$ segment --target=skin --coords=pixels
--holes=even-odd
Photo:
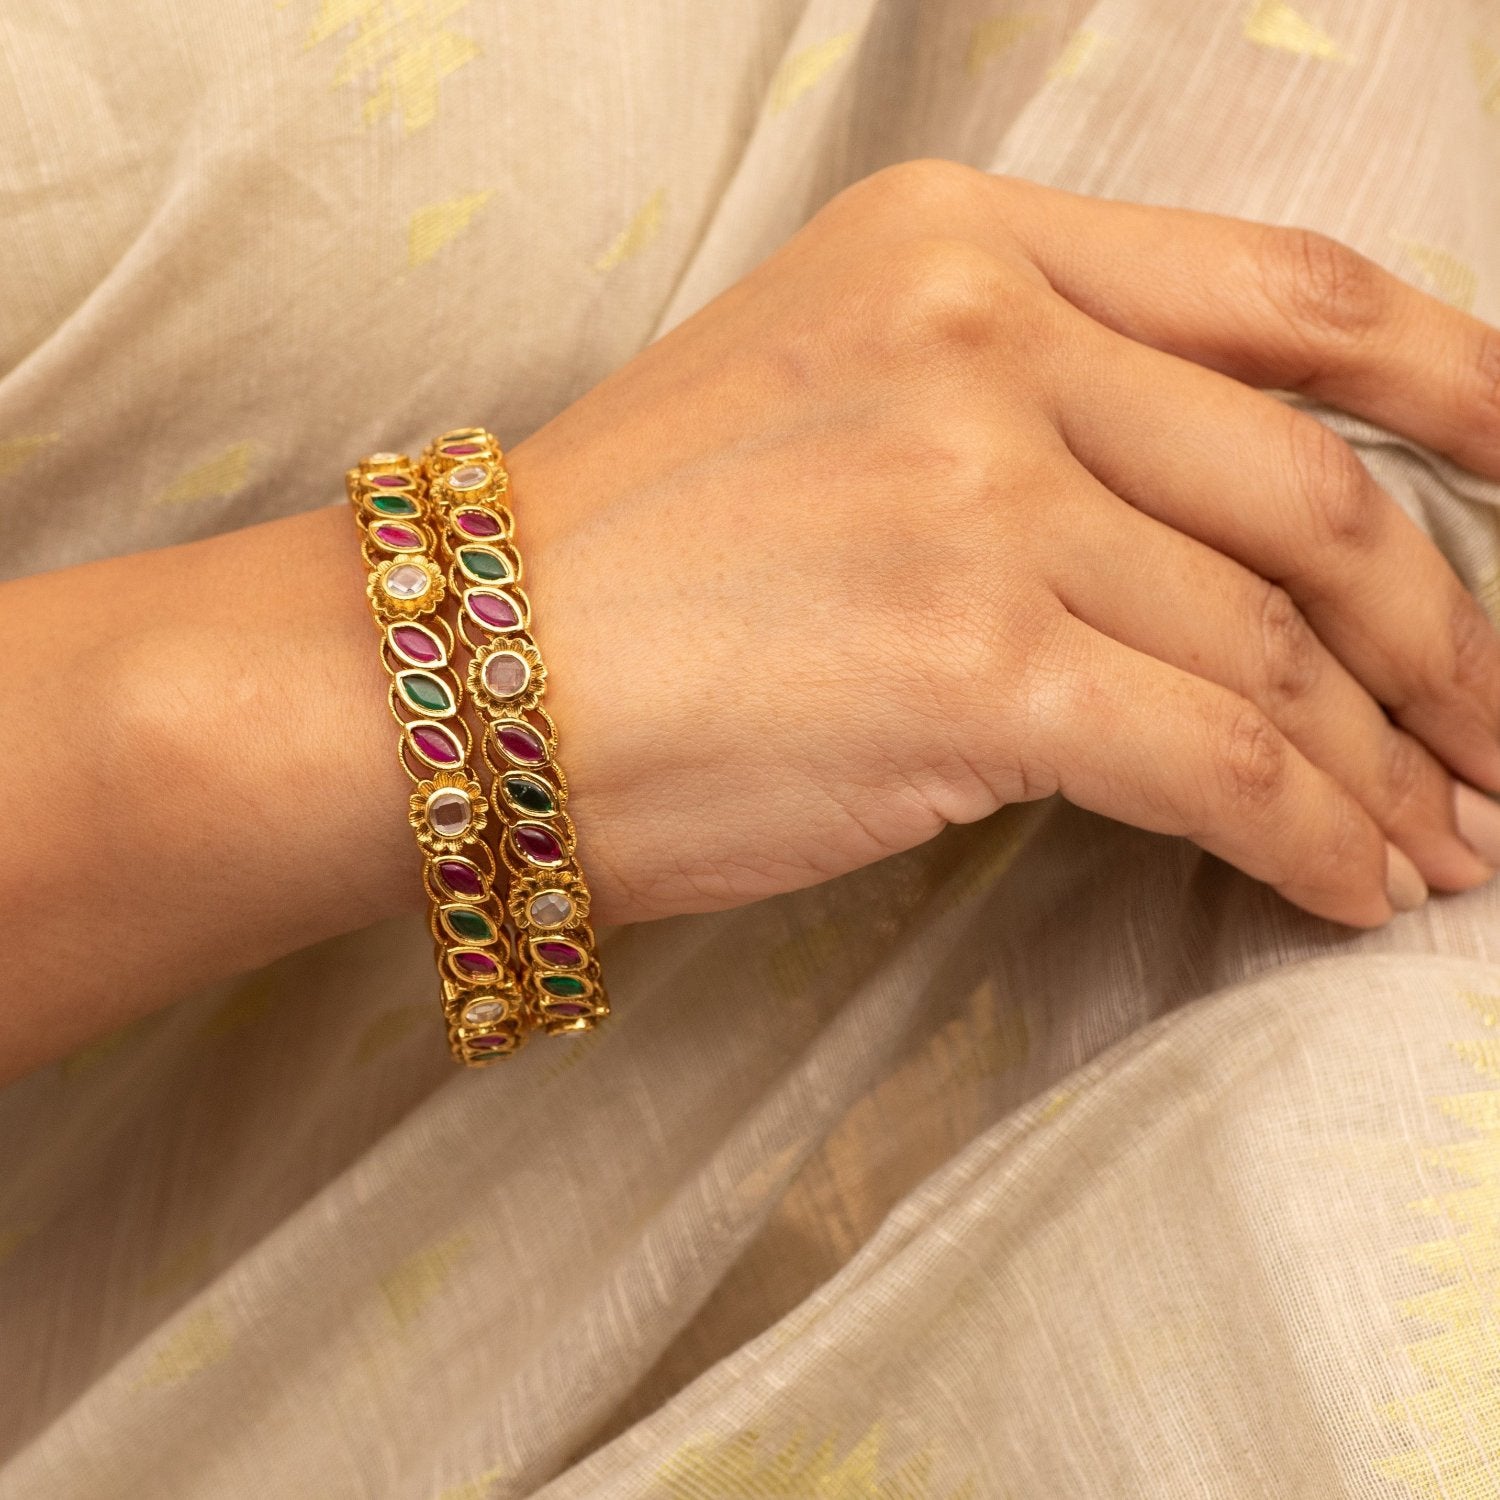
[[[1324,425],[1254,387],[1301,391],[1384,424],[1483,474],[1500,478],[1500,336],[1321,236],[1186,212],[1094,201],[944,162],[893,166],[843,191],[761,266],[508,453],[518,535],[597,926],[728,907],[830,879],[1016,802],[1053,795],[1146,829],[1186,836],[1315,915],[1360,928],[1390,920],[1387,845],[1402,850],[1433,889],[1466,890],[1493,874],[1454,826],[1454,777],[1500,792],[1500,638],[1440,553]],[[52,734],[58,772],[40,793],[32,764],[1,766],[0,1072],[16,1076],[196,987],[393,913],[422,910],[418,866],[351,518],[341,503],[232,534],[0,586],[0,616],[32,724]],[[82,602],[105,597],[132,629],[102,643]],[[69,911],[82,898],[98,918],[80,933]]]

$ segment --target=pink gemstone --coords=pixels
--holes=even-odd
[[[477,538],[487,538],[499,535],[502,529],[499,519],[490,513],[475,509],[466,509],[456,513],[456,524],[467,535]]]
[[[514,760],[528,764],[540,764],[546,761],[546,748],[539,736],[529,726],[513,721],[504,724],[496,732],[496,736],[503,751]]]
[[[556,940],[537,941],[533,946],[534,952],[546,962],[559,967],[569,967],[579,965],[583,960],[583,952],[572,943]]]
[[[391,641],[394,651],[405,660],[420,665],[441,664],[445,658],[445,653],[439,641],[424,628],[408,624],[398,624],[391,629]]]
[[[419,755],[430,763],[441,766],[455,766],[462,762],[462,752],[457,742],[448,731],[435,724],[420,723],[408,726],[408,734]]]
[[[510,599],[497,591],[470,589],[465,596],[465,606],[472,617],[485,627],[496,630],[512,628],[520,623],[519,613]]]
[[[554,833],[543,825],[532,823],[518,823],[511,831],[512,842],[520,853],[532,863],[554,867],[566,858],[563,846]]]
[[[499,971],[495,960],[488,954],[470,951],[464,951],[454,954],[453,961],[456,967],[465,973],[476,976],[492,977]]]
[[[547,1003],[544,1008],[548,1014],[566,1017],[576,1017],[587,1013],[589,1007],[580,1003],[559,1001]]]
[[[468,456],[484,452],[482,445],[474,443],[454,443],[442,447],[440,451],[444,455],[456,457]]]
[[[382,474],[374,477],[370,482],[375,486],[383,488],[411,488],[412,481],[404,476],[389,474]]]
[[[445,860],[438,863],[437,872],[442,883],[451,891],[459,896],[478,897],[483,894],[484,884],[478,872],[469,864],[456,860]]]
[[[502,1034],[484,1034],[468,1038],[468,1045],[474,1050],[493,1050],[508,1046],[511,1039]]]
[[[422,540],[420,534],[409,527],[393,523],[383,523],[373,527],[373,534],[379,543],[396,550],[409,550],[420,548]]]

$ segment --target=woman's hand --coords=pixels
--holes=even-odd
[[[1325,425],[1251,386],[1301,390],[1381,422],[1484,473],[1500,476],[1500,334],[1414,291],[1327,238],[1211,216],[1093,201],[944,162],[915,161],[882,171],[841,193],[764,264],[511,451],[515,510],[585,866],[603,923],[730,906],[831,878],[1012,803],[1054,794],[1142,828],[1185,835],[1314,913],[1359,927],[1379,924],[1435,887],[1468,888],[1493,873],[1456,830],[1453,775],[1500,792],[1500,638],[1443,557]],[[1468,827],[1500,864],[1500,840]]]

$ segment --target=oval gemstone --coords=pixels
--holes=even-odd
[[[397,683],[400,694],[413,709],[430,715],[445,716],[451,713],[455,706],[453,693],[441,679],[427,672],[418,670],[408,670],[397,674]]]
[[[514,846],[523,857],[532,863],[545,866],[554,866],[562,863],[566,857],[563,844],[552,830],[541,824],[523,822],[515,825],[511,831],[511,839]]]
[[[454,734],[441,724],[422,721],[405,726],[408,738],[417,755],[429,764],[439,767],[453,767],[462,763],[463,756],[462,747]]]
[[[483,452],[482,445],[475,443],[453,443],[445,445],[440,449],[441,453],[447,456],[458,457],[474,455]]]
[[[403,600],[412,600],[420,598],[428,592],[431,581],[425,569],[413,563],[402,563],[391,569],[384,577],[382,588],[392,598]]]
[[[447,484],[450,489],[461,492],[471,491],[482,487],[489,480],[489,470],[480,464],[466,464],[452,470],[447,477]]]
[[[462,1019],[466,1024],[481,1025],[503,1019],[506,1009],[502,1002],[491,1000],[479,1000],[468,1005],[462,1013]]]
[[[527,686],[530,675],[530,667],[526,660],[517,653],[505,651],[492,654],[485,662],[482,672],[484,684],[496,697],[512,697],[522,692]]]
[[[485,887],[484,879],[478,868],[468,861],[457,857],[439,861],[436,868],[439,880],[453,894],[462,898],[475,898],[483,895]]]
[[[406,476],[395,474],[382,474],[374,476],[370,481],[373,486],[388,489],[408,489],[412,487],[412,480]]]
[[[571,919],[574,910],[573,901],[563,892],[552,888],[536,894],[528,903],[528,913],[532,922],[541,927],[555,927],[564,925]]]
[[[468,943],[485,944],[493,942],[496,936],[496,929],[485,914],[471,907],[456,907],[443,911],[443,922],[453,936]]]
[[[394,493],[383,493],[371,496],[368,502],[372,510],[382,516],[398,518],[414,518],[418,513],[415,501],[408,496]]]
[[[454,522],[462,533],[475,538],[490,538],[498,536],[502,533],[502,525],[498,517],[487,511],[476,508],[463,508],[452,513]]]
[[[483,1051],[493,1051],[508,1048],[511,1039],[503,1034],[483,1034],[466,1039],[471,1049]]]
[[[382,546],[394,551],[406,551],[418,549],[422,544],[422,537],[412,527],[395,522],[382,522],[374,527],[372,533],[376,541]]]
[[[413,623],[397,623],[388,628],[387,637],[392,650],[399,658],[415,666],[446,665],[446,647],[434,633],[424,626]]]
[[[498,973],[498,967],[492,954],[478,950],[465,949],[456,951],[450,955],[451,965],[459,972],[467,977],[481,979],[493,979]]]
[[[587,1005],[574,1001],[549,1001],[544,1004],[548,1014],[566,1017],[574,1017],[581,1016],[587,1013],[589,1009]]]
[[[551,816],[557,809],[551,789],[537,779],[527,776],[512,774],[502,778],[502,790],[507,800],[520,810],[544,816]]]
[[[543,975],[538,982],[541,988],[551,995],[563,997],[577,997],[587,992],[584,981],[572,975]]]
[[[499,590],[471,589],[465,594],[464,602],[466,610],[481,625],[490,630],[502,630],[514,628],[520,624],[521,620],[519,609],[509,595]]]
[[[509,579],[511,570],[506,559],[492,549],[481,547],[466,547],[459,550],[457,557],[461,570],[468,576],[481,581],[494,582]]]
[[[458,838],[469,826],[472,819],[472,808],[468,795],[460,790],[449,788],[437,791],[428,798],[426,805],[426,815],[430,826],[439,835],[446,838]]]
[[[547,755],[546,747],[540,736],[528,725],[518,720],[505,720],[493,731],[501,749],[511,760],[524,764],[543,764]]]
[[[582,949],[572,943],[557,939],[547,939],[533,942],[532,947],[535,954],[546,963],[559,967],[577,967],[584,962],[585,956]]]

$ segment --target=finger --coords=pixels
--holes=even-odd
[[[1346,788],[1416,865],[1429,885],[1449,890],[1470,889],[1495,873],[1461,837],[1456,822],[1453,779],[1421,741],[1392,725],[1378,705],[1316,635],[1287,592],[1184,533],[1138,512],[1080,469],[1076,476],[1077,513],[1072,525],[1060,526],[1047,554],[1047,577],[1059,599],[1076,618],[1126,646],[1221,685],[1260,708],[1301,753]]]
[[[1123,645],[1079,620],[1070,620],[1054,639],[1067,670],[1039,709],[1048,774],[1070,802],[1139,827],[1187,837],[1312,913],[1358,927],[1374,927],[1390,919],[1397,901],[1405,908],[1426,899],[1421,877],[1355,798],[1330,775],[1309,762],[1260,709],[1232,691]]]
[[[1500,792],[1500,635],[1434,543],[1374,481],[1351,447],[1315,418],[1213,371],[1136,344],[1077,316],[1067,366],[1054,377],[1053,416],[1075,456],[1117,496],[1287,590],[1320,638],[1377,701],[1467,781]]]
[[[1348,247],[1318,233],[1194,211],[1098,200],[1011,178],[993,178],[997,215],[1065,299],[1119,333],[1256,385],[1304,392],[1435,448],[1477,472],[1500,477],[1500,330],[1419,291]]]

